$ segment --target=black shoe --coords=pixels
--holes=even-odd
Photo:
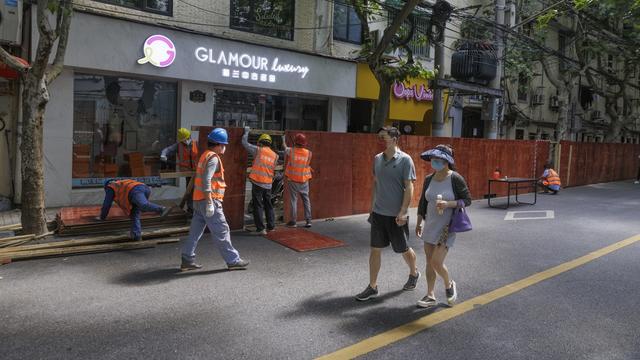
[[[414,290],[416,288],[417,282],[421,275],[422,274],[418,271],[416,276],[409,275],[409,277],[407,281],[403,287],[403,290],[410,291]]]
[[[378,291],[377,289],[373,289],[369,284],[366,289],[362,292],[357,295],[356,295],[355,299],[358,301],[365,301],[369,300],[378,296]]]
[[[275,231],[275,228],[267,228],[267,232],[270,232]]]
[[[553,195],[557,195],[558,193],[558,192],[556,189],[554,192],[553,190]]]
[[[436,299],[428,296],[426,296],[417,302],[417,306],[423,308],[429,308],[437,305],[437,303]]]
[[[457,292],[456,285],[455,281],[451,280],[450,284],[450,288],[446,289],[445,288],[447,299],[447,301],[449,305],[453,305],[457,299]]]
[[[229,270],[243,270],[247,268],[249,264],[249,261],[248,261],[241,259],[239,261],[234,264],[227,264],[228,271]]]
[[[181,265],[180,270],[183,271],[197,270],[202,268],[202,265],[196,263],[192,261],[191,262],[185,261],[183,258]]]
[[[286,226],[292,228],[298,227],[297,226],[296,222],[292,221],[291,221],[287,223]]]
[[[170,207],[162,207],[161,216],[161,217],[165,217],[170,213],[171,209]]]
[[[307,220],[305,226],[303,227],[307,228],[311,228],[312,226],[312,224],[310,220]]]

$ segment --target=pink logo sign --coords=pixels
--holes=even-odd
[[[427,89],[424,84],[420,84],[420,86],[414,85],[408,88],[401,82],[396,82],[393,87],[393,92],[395,97],[401,99],[412,99],[412,98],[416,101],[433,101],[433,92],[431,89]]]
[[[153,35],[146,39],[143,47],[144,57],[138,60],[138,64],[142,64],[149,63],[157,67],[166,67],[172,64],[176,56],[176,50],[172,41],[164,35]]]

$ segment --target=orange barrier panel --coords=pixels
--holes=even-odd
[[[578,186],[596,183],[615,181],[630,179],[636,176],[639,164],[638,155],[640,155],[640,145],[636,144],[582,143],[566,141],[562,141],[559,171],[563,187]]]
[[[302,131],[307,137],[310,149],[313,153],[311,165],[313,169],[313,178],[310,183],[310,194],[313,218],[326,218],[365,213],[370,210],[373,181],[373,160],[375,155],[383,150],[374,134],[331,133]],[[549,157],[549,147],[547,141],[530,141],[442,138],[436,138],[420,136],[402,136],[399,144],[401,149],[413,158],[417,177],[412,205],[416,207],[421,194],[424,177],[432,171],[428,163],[420,159],[420,153],[441,143],[450,144],[454,147],[458,170],[467,180],[474,199],[481,199],[488,190],[487,181],[495,167],[501,167],[503,175],[511,177],[537,177],[542,173],[544,164]],[[225,176],[228,187],[225,195],[224,210],[231,229],[242,229],[243,219],[247,158],[247,154],[241,144],[242,128],[227,129],[230,136],[230,141],[223,159],[225,167]],[[206,137],[212,127],[200,127],[201,152],[206,145]],[[285,186],[285,221],[289,220],[289,205],[286,200],[288,193]],[[299,131],[286,131],[287,143],[291,147],[293,136]],[[303,208],[301,200],[298,200],[298,221],[303,219]],[[497,195],[505,195],[504,191],[498,188]]]

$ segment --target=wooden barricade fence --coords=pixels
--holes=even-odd
[[[566,141],[560,141],[559,156],[560,160],[559,171],[563,187],[578,186],[597,183],[626,180],[636,177],[639,164],[640,144],[596,143],[586,143]]]
[[[310,185],[310,195],[313,218],[326,218],[365,213],[370,210],[373,181],[372,171],[374,155],[383,150],[378,144],[376,134],[337,133],[302,131],[307,137],[310,149],[313,153],[312,163],[313,175]],[[438,144],[451,144],[455,151],[457,170],[466,178],[474,199],[481,199],[488,191],[488,180],[496,166],[502,170],[502,174],[511,177],[537,177],[542,173],[544,164],[549,157],[549,141],[495,140],[481,139],[439,138],[419,136],[401,136],[400,149],[411,156],[415,164],[417,176],[412,206],[417,206],[425,176],[431,172],[430,164],[420,159],[420,154]],[[248,154],[241,145],[242,128],[229,128],[229,144],[223,158],[227,187],[224,203],[224,211],[231,229],[242,229],[244,220],[244,204],[247,160]],[[205,150],[207,134],[214,128],[208,127],[200,127],[199,136],[200,151]],[[287,131],[285,135],[289,146],[293,144],[293,136],[299,131]],[[303,208],[300,199],[297,211],[299,220],[303,219]],[[289,220],[289,204],[285,201],[285,221]],[[495,192],[499,196],[507,194],[503,189],[498,188]]]

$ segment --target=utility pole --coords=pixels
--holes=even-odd
[[[437,71],[436,80],[440,80],[444,79],[445,63],[445,50],[444,46],[446,26],[447,21],[451,14],[453,7],[445,0],[438,0],[433,7],[432,20],[431,26],[429,30],[429,40],[433,43],[435,48],[434,61],[434,66]],[[439,85],[434,91],[432,125],[432,136],[441,137],[445,136],[444,131],[444,112],[443,89]]]
[[[494,40],[496,48],[497,67],[496,76],[490,83],[490,87],[496,89],[501,89],[501,80],[504,64],[503,60],[504,52],[504,34],[501,27],[505,25],[505,0],[495,0],[495,19],[496,25],[494,29]],[[489,103],[484,105],[492,107],[491,112],[490,110],[491,118],[486,120],[486,138],[492,139],[496,139],[497,137],[498,124],[502,123],[504,100],[499,98],[492,98]]]
[[[445,136],[444,131],[444,111],[443,88],[439,87],[434,90],[433,105],[432,128],[432,136],[437,137],[441,137]],[[444,78],[445,49],[442,42],[438,42],[435,44],[434,65],[437,70],[436,78],[439,80]]]

